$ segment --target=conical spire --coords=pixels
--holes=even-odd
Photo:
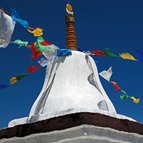
[[[67,4],[66,5],[66,13],[67,11],[66,18],[66,27],[67,25],[66,30],[66,47],[72,50],[77,50],[77,43],[75,30],[74,23],[74,16],[72,8],[72,7],[69,3]]]

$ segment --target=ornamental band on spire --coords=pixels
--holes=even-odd
[[[77,43],[75,30],[74,23],[74,15],[72,10],[72,6],[68,3],[67,5],[66,3],[66,9],[67,13],[65,17],[66,19],[66,47],[72,50],[77,50]]]

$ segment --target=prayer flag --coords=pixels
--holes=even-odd
[[[16,77],[12,77],[10,80],[10,84],[13,85],[14,84],[18,81]]]
[[[22,41],[19,39],[16,40],[12,43],[19,45],[18,49],[19,48],[22,46],[28,47],[26,46],[28,46],[28,42],[26,41]]]
[[[143,62],[143,52],[139,50],[136,50],[136,51],[138,55],[138,56],[137,60]]]
[[[104,54],[109,57],[112,58],[117,58],[118,56],[111,52],[109,48],[105,48],[104,50]]]
[[[53,48],[53,45],[50,43],[44,40],[42,36],[41,36],[37,38],[37,40],[34,45],[35,45],[37,50],[41,52],[45,52]]]
[[[115,90],[120,91],[121,89],[116,82],[113,81],[109,82],[113,85]]]
[[[10,84],[12,85],[19,81],[28,75],[27,73],[22,73],[24,74],[20,74],[15,77],[12,77],[10,80]]]
[[[110,79],[112,75],[112,67],[110,67],[107,71],[105,70],[99,73],[99,75],[105,79],[105,80],[110,81]]]
[[[27,73],[22,73],[24,74],[20,74],[16,76],[16,77],[18,81],[22,79],[28,75]]]
[[[94,55],[101,56],[105,56],[105,53],[103,51],[99,50],[94,50],[96,51],[91,51],[91,54]]]
[[[15,9],[11,9],[11,16],[13,20],[14,21],[18,23],[24,27],[27,28],[29,27],[29,23],[25,20],[21,19],[16,10]]]
[[[137,61],[131,54],[127,53],[121,53],[123,54],[119,54],[119,55],[122,59],[129,60]]]
[[[68,56],[72,55],[72,53],[70,49],[57,49],[57,54],[56,55],[57,57]]]
[[[140,100],[139,98],[135,98],[134,96],[129,97],[132,99],[135,104],[137,104],[141,101]]]
[[[38,50],[37,51],[35,44],[34,46],[34,42],[32,45],[28,45],[28,48],[31,48],[32,52],[32,60],[35,60],[43,54]]]
[[[49,60],[44,58],[42,58],[37,62],[43,67],[44,67],[48,64]]]
[[[124,94],[120,96],[120,99],[124,100],[129,98],[129,97],[125,91],[123,90],[120,91]]]
[[[43,35],[43,30],[41,28],[37,28],[33,30],[34,29],[28,28],[28,30],[27,28],[28,32],[32,33],[35,37],[38,37]]]
[[[0,84],[0,89],[4,89],[8,87],[10,86],[6,84],[5,84]]]
[[[28,72],[30,73],[37,72],[35,71],[40,70],[40,67],[39,66],[29,66],[28,68]]]
[[[127,94],[124,94],[120,96],[120,99],[124,100],[129,98]]]

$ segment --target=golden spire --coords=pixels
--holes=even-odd
[[[66,47],[72,50],[77,50],[77,43],[75,30],[74,23],[74,16],[72,8],[72,7],[69,3],[67,4],[66,5],[66,13],[67,11],[66,18],[66,27],[67,25],[66,30]]]

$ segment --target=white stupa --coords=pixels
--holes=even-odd
[[[114,106],[110,100],[103,87],[100,81],[96,65],[93,59],[88,55],[82,52],[76,51],[75,50],[77,46],[76,44],[76,40],[74,28],[74,19],[73,14],[67,14],[66,18],[67,28],[67,47],[73,50],[71,56],[64,57],[58,58],[55,57],[47,66],[44,84],[42,89],[39,95],[33,105],[30,112],[28,117],[12,120],[9,124],[10,127],[15,125],[28,123],[51,118],[65,115],[73,113],[85,112],[94,113],[99,113],[118,118],[133,120],[133,119],[127,117],[122,115],[117,114]],[[46,54],[48,53],[44,53],[45,56],[50,56]],[[68,8],[67,10],[71,10],[69,6]]]
[[[98,76],[98,72],[94,61],[92,58],[81,52],[76,51],[72,51],[72,56],[66,57],[61,58],[57,60],[54,60],[48,67],[47,71],[44,85],[42,90],[39,96],[34,103],[30,112],[28,120],[31,121],[35,121],[43,119],[50,118],[67,114],[79,112],[104,112],[108,114],[112,114],[112,115],[116,114],[116,111],[113,105],[108,97],[105,92],[101,84]]]
[[[58,59],[55,58],[47,67],[44,85],[39,95],[33,105],[31,109],[30,113],[28,117],[14,120],[9,123],[9,127],[10,126],[32,122],[35,122],[41,120],[47,119],[73,113],[82,112],[100,113],[119,118],[128,119],[132,119],[122,115],[118,115],[113,105],[103,88],[100,81],[96,65],[93,59],[89,56],[81,52],[76,51],[72,51],[72,55],[67,57],[58,58]]]

